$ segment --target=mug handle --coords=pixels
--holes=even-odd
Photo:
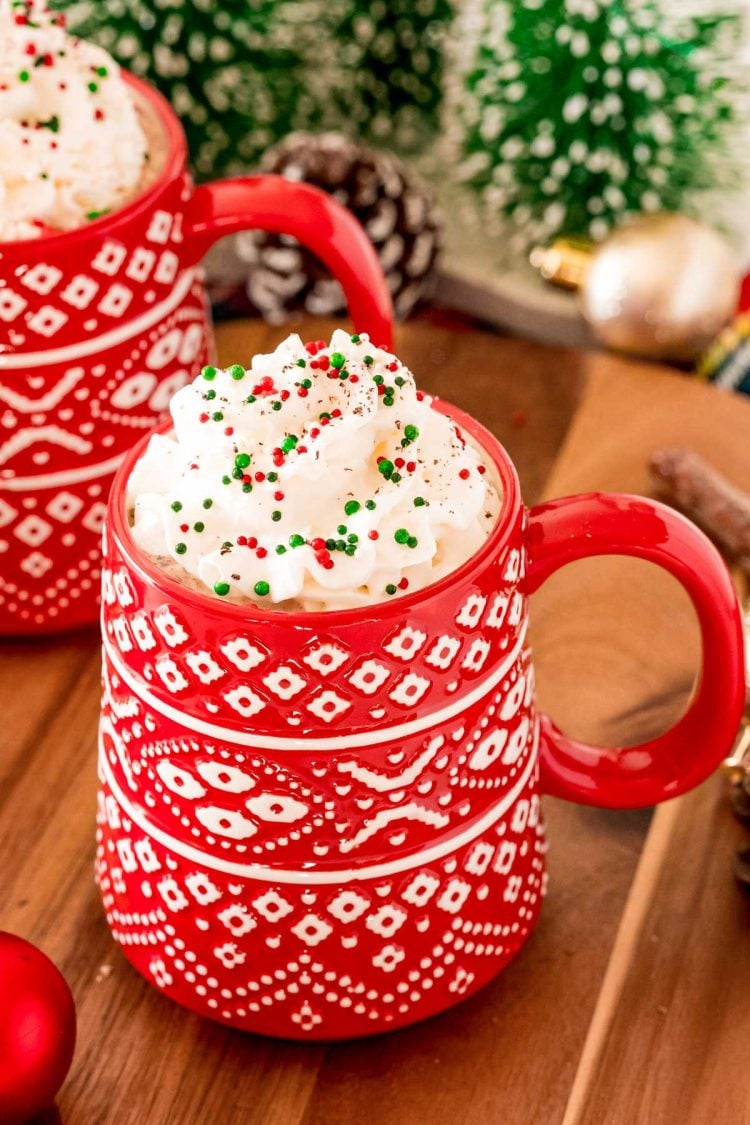
[[[279,175],[257,175],[218,181],[197,187],[187,207],[184,235],[189,258],[198,262],[217,239],[249,228],[295,237],[325,264],[343,287],[353,324],[358,331],[367,332],[374,344],[392,348],[392,301],[376,252],[364,229],[354,215],[328,194],[308,184],[290,181]]]
[[[545,793],[582,803],[615,808],[643,807],[674,797],[698,785],[728,753],[737,734],[745,699],[743,619],[730,575],[717,550],[692,523],[665,505],[636,496],[590,493],[555,500],[529,510],[526,532],[528,564],[525,588],[531,594],[554,572],[567,563],[596,555],[623,554],[656,563],[674,576],[688,592],[697,614],[702,638],[703,664],[689,707],[683,717],[661,736],[628,748],[597,748],[565,736],[545,714],[541,716],[540,743],[541,786]]]

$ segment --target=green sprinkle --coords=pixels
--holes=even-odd
[[[220,596],[225,596],[229,593],[230,589],[230,585],[225,582],[216,582],[213,588],[215,593]]]
[[[355,334],[350,337],[351,342],[356,344],[361,342],[361,338],[359,335]]]
[[[395,541],[400,544],[406,544],[409,539],[409,534],[408,530],[404,528],[401,528],[395,531],[394,536]]]
[[[333,368],[338,369],[342,368],[346,363],[345,356],[339,352],[335,352],[330,355],[330,363]]]
[[[245,452],[241,453],[238,453],[235,458],[235,466],[240,469],[247,468],[251,462],[251,455]]]
[[[345,369],[341,369],[339,373],[339,379],[343,381],[347,380],[350,374]]]
[[[347,528],[345,524],[341,524],[337,526],[337,532],[339,535],[343,535],[347,533]]]
[[[108,69],[104,66],[98,66],[95,71],[98,76],[103,77],[107,77],[108,73]]]
[[[415,440],[419,435],[419,431],[418,427],[412,424],[407,424],[404,429],[404,435],[410,442]]]
[[[415,507],[419,507],[424,506],[426,502],[422,496],[416,496],[413,503]]]
[[[418,544],[418,539],[414,536],[410,536],[407,541],[408,547],[414,549]]]
[[[222,545],[222,548],[227,550],[231,550],[234,545],[231,541],[224,541]]]
[[[373,378],[373,382],[377,385],[382,385],[385,381],[383,375],[375,375]]]
[[[242,485],[242,489],[243,493],[250,493],[253,489],[253,485],[250,483],[246,483]]]
[[[336,549],[340,551],[346,551],[347,545],[344,539],[338,539],[336,542]]]
[[[106,215],[110,213],[110,208],[105,208],[107,209],[94,210],[87,212],[86,217],[88,220],[93,221]]]
[[[205,525],[202,521],[197,521],[194,525],[194,530],[198,533],[202,533],[205,529]]]
[[[397,376],[394,381],[396,386],[400,388],[405,384],[405,380],[402,376]]]
[[[187,547],[185,543],[180,542],[176,544],[174,549],[177,554],[181,555],[186,553]]]
[[[281,443],[281,448],[284,454],[288,453],[295,448],[298,443],[298,438],[294,435],[288,435]]]
[[[182,503],[179,501],[174,501],[171,505],[171,507],[174,512],[178,512],[182,510]]]
[[[18,77],[20,82],[24,83],[28,82],[30,78],[30,74],[27,70],[23,70],[19,72]]]
[[[207,510],[213,506],[213,501],[210,497],[203,500],[203,508]]]
[[[282,407],[282,403],[277,400],[272,402],[271,406],[274,411],[279,411]]]
[[[330,551],[336,550],[336,540],[332,538],[328,538],[326,541],[326,548]]]
[[[363,358],[363,363],[367,366],[371,366],[374,362],[374,357],[368,355]]]
[[[224,419],[224,415],[222,411],[218,411],[213,413],[212,417],[213,421],[218,422],[222,421]]]
[[[307,366],[306,360],[302,358],[299,358],[296,362],[297,366],[303,368]]]
[[[211,401],[216,398],[216,391],[213,389],[209,389],[204,396],[206,400]]]
[[[236,381],[242,380],[245,376],[246,372],[242,365],[237,364],[231,366],[229,369],[229,373],[232,379]]]
[[[287,548],[283,544],[279,544],[275,549],[276,553],[279,555],[286,553]]]
[[[92,93],[97,93],[99,89],[98,83],[92,81],[87,84],[88,90]]]
[[[292,548],[296,548],[305,544],[305,539],[301,534],[295,533],[290,536],[289,540],[289,544]]]
[[[391,596],[396,594],[397,590],[396,585],[392,584],[388,584],[385,588],[386,593]]]
[[[354,533],[350,533],[347,537],[349,543],[354,544],[358,543],[359,539],[358,535]]]
[[[269,594],[270,588],[268,581],[260,580],[254,585],[254,591],[257,596],[263,597]]]
[[[370,499],[365,502],[365,508],[368,510],[374,510],[376,507],[376,501]]]
[[[389,407],[394,405],[394,399],[392,395],[384,395],[382,401],[385,406]]]
[[[243,469],[239,467],[235,467],[232,472],[232,476],[234,479],[241,480],[245,474],[244,473]]]
[[[228,475],[224,475],[222,478],[222,482],[224,485],[228,485],[231,483],[231,479]]]
[[[282,517],[282,512],[278,509],[271,512],[271,517],[274,522],[279,522]]]
[[[384,459],[378,463],[378,471],[387,478],[390,477],[394,470],[394,465],[389,459]]]
[[[390,480],[394,483],[399,483],[402,478],[398,472],[391,473]]]
[[[350,544],[345,547],[345,551],[346,555],[351,557],[355,554],[356,548],[354,544]]]
[[[266,474],[266,479],[270,482],[276,482],[278,479],[278,475],[274,470]]]
[[[251,394],[246,398],[245,403],[247,404],[251,404],[255,402],[257,397]]]
[[[306,389],[310,389],[312,385],[312,380],[306,378],[300,381],[300,386]]]
[[[60,123],[59,115],[52,115],[48,120],[38,122],[38,126],[41,128],[46,128],[55,133],[59,133]]]

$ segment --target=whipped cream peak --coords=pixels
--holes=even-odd
[[[171,406],[173,433],[154,436],[130,476],[128,492],[135,541],[174,576],[216,596],[289,609],[337,609],[373,603],[424,586],[456,568],[480,547],[498,516],[499,498],[479,454],[449,417],[435,409],[429,396],[418,390],[411,372],[390,352],[372,345],[367,336],[335,331],[329,345],[289,336],[272,354],[255,356],[249,369],[206,367],[196,380],[175,394]]]
[[[39,237],[48,232],[72,229],[128,202],[137,191],[146,163],[147,141],[130,91],[113,59],[100,47],[66,34],[63,16],[39,0],[0,0],[0,241]]]

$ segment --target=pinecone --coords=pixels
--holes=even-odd
[[[260,169],[312,184],[331,194],[359,218],[374,245],[389,284],[397,319],[405,319],[418,300],[427,294],[440,245],[441,225],[436,208],[428,189],[393,155],[360,145],[338,134],[294,133],[267,152]],[[272,323],[282,323],[297,309],[320,315],[336,315],[346,308],[341,288],[322,264],[292,238],[251,231],[237,236],[233,243],[233,255],[246,266],[246,291],[251,309]],[[214,261],[214,281],[223,268]]]

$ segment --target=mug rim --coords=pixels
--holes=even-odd
[[[126,510],[127,485],[136,461],[140,458],[152,436],[168,432],[174,425],[169,417],[146,434],[129,449],[117,470],[109,494],[106,525],[107,534],[112,533],[127,565],[137,571],[142,579],[180,601],[196,612],[217,611],[240,624],[287,624],[293,627],[311,625],[319,631],[399,614],[442,594],[467,578],[491,556],[499,554],[508,536],[521,503],[520,484],[514,464],[498,438],[475,418],[446,400],[433,396],[433,405],[472,437],[490,459],[499,479],[501,490],[501,506],[496,522],[481,547],[459,566],[436,581],[401,596],[356,607],[334,610],[290,611],[259,608],[252,600],[242,604],[221,601],[178,582],[153,562],[134,540]]]
[[[120,73],[126,85],[148,104],[164,130],[167,149],[163,167],[152,184],[128,203],[104,216],[67,231],[59,231],[34,238],[0,241],[0,253],[5,257],[16,249],[27,253],[35,247],[57,246],[64,240],[68,243],[83,240],[91,234],[105,236],[115,228],[149,210],[166,185],[174,181],[181,173],[187,162],[187,142],[183,128],[175,112],[167,100],[153,85],[122,67]]]

